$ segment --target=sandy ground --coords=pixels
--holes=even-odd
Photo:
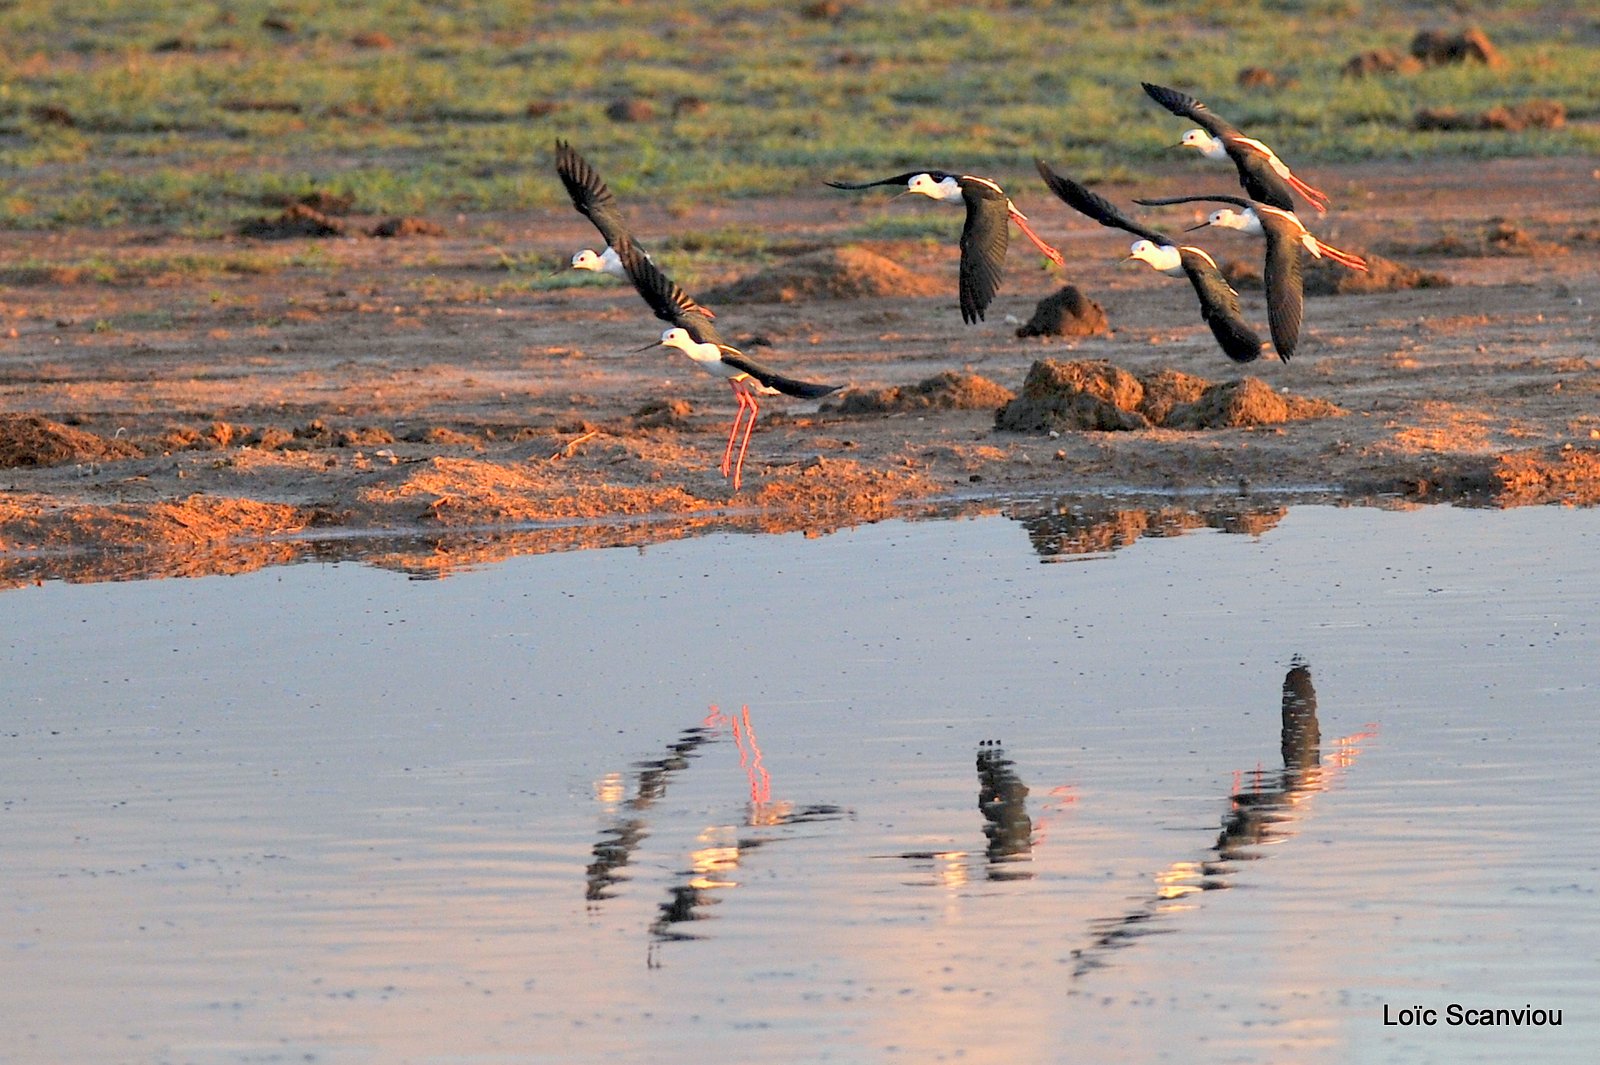
[[[765,403],[739,493],[716,470],[735,405],[728,389],[668,349],[635,352],[662,328],[623,284],[504,294],[501,255],[566,253],[593,243],[593,232],[575,212],[441,219],[446,236],[197,242],[144,232],[12,234],[0,252],[12,282],[0,297],[0,581],[233,571],[320,554],[358,554],[430,574],[519,552],[650,541],[712,529],[816,531],[934,509],[1060,509],[1053,497],[1107,497],[1112,531],[1208,521],[1167,514],[1176,497],[1235,514],[1274,514],[1285,499],[1594,503],[1600,496],[1600,171],[1592,158],[1322,168],[1313,176],[1336,203],[1326,219],[1303,216],[1328,243],[1393,259],[1449,278],[1450,286],[1308,298],[1301,347],[1293,361],[1233,366],[1215,348],[1187,284],[1120,261],[1128,239],[1070,212],[1036,182],[1011,192],[1042,233],[1068,255],[1067,271],[1052,271],[1016,236],[1007,279],[984,324],[964,326],[955,305],[957,213],[939,205],[825,191],[787,203],[731,202],[690,218],[637,206],[628,211],[640,236],[761,225],[778,243],[772,262],[846,242],[845,230],[883,212],[948,212],[949,242],[869,242],[862,246],[945,286],[940,295],[715,303],[726,336],[794,376],[847,384],[843,398],[961,370],[1017,391],[1035,360],[1106,360],[1137,375],[1172,369],[1219,382],[1255,376],[1275,390],[1335,404],[1344,415],[1233,429],[997,433],[993,408],[846,414],[778,397]],[[265,273],[156,275],[137,284],[106,283],[76,271],[24,269],[34,262],[233,254],[247,248],[298,255],[297,267]],[[1069,280],[1106,310],[1110,336],[1018,339],[1037,302]],[[1107,197],[1232,191],[1228,174],[1194,162]],[[1256,239],[1212,230],[1195,237],[1221,260],[1260,264]],[[1241,285],[1246,313],[1266,336],[1263,296]],[[1175,208],[1147,216],[1174,230],[1195,213]]]

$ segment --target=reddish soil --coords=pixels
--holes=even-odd
[[[1590,159],[1321,168],[1310,176],[1335,199],[1333,213],[1305,219],[1327,243],[1410,266],[1428,281],[1308,296],[1300,352],[1287,366],[1270,357],[1236,368],[1216,349],[1187,284],[1120,261],[1129,242],[1026,185],[1010,191],[1047,237],[1068,255],[1067,271],[1046,270],[1024,241],[1014,241],[1007,280],[983,325],[964,327],[955,306],[957,212],[946,243],[857,241],[846,232],[883,206],[821,194],[784,203],[733,201],[691,218],[630,204],[642,235],[754,225],[805,257],[786,286],[781,255],[765,270],[704,279],[699,294],[722,288],[718,324],[755,357],[797,377],[848,385],[828,402],[765,401],[738,494],[716,470],[735,407],[728,389],[667,348],[638,352],[662,327],[621,283],[497,296],[506,255],[562,256],[593,242],[593,230],[572,211],[448,220],[443,237],[416,223],[403,241],[368,236],[378,219],[349,218],[340,237],[196,241],[143,231],[14,234],[1,250],[0,335],[0,581],[244,570],[360,542],[398,566],[432,573],[517,552],[663,539],[715,528],[816,531],[935,507],[1016,508],[1014,500],[1120,491],[1240,495],[1260,504],[1229,512],[1270,513],[1284,498],[1594,504],[1600,497],[1600,173]],[[995,430],[995,411],[1040,359],[1109,363],[1141,380],[1161,409],[1198,404],[1196,377],[1243,395],[1345,413],[1228,427],[1020,433]],[[272,272],[154,276],[140,285],[105,283],[78,269],[38,269],[34,263],[224,254],[244,248],[307,250],[301,265]],[[1106,312],[1110,335],[1016,337],[1039,303],[1069,282]],[[1113,199],[1230,190],[1229,174],[1196,160],[1132,188],[1103,189]],[[1237,261],[1245,313],[1266,333],[1262,295],[1246,281],[1262,254],[1252,237],[1205,232],[1201,242],[1226,264]],[[1196,213],[1173,207],[1144,216],[1174,230]],[[1172,523],[1161,506],[1128,525]],[[890,211],[942,210],[901,200]],[[895,267],[872,277],[876,255]]]

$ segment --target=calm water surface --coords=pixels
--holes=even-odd
[[[1049,530],[1001,518],[876,526],[825,537],[732,537],[528,558],[430,583],[353,564],[289,567],[235,578],[27,588],[0,597],[0,1060],[11,1062],[783,1062],[992,1061],[1415,1062],[1592,1061],[1600,1033],[1600,832],[1595,819],[1600,662],[1600,513],[1546,508],[1500,512],[1298,508],[1260,537],[1203,531],[1043,565]],[[1562,1011],[1562,1027],[1465,1028],[1444,1023],[1448,1005]],[[1418,1005],[1440,1011],[1435,1027],[1386,1027],[1383,1015]]]

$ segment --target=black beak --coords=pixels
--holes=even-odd
[[[1188,232],[1192,232],[1201,229],[1206,228],[1211,224],[1208,222],[1203,222],[1193,226],[1188,227],[1183,231]]]

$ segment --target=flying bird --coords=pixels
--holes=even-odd
[[[905,185],[907,193],[924,195],[936,201],[965,203],[966,217],[960,241],[959,304],[964,321],[971,324],[981,320],[1001,284],[1009,237],[1008,222],[1014,222],[1045,256],[1058,265],[1064,265],[1062,254],[1042,240],[996,182],[986,178],[930,170],[911,172],[880,180],[860,183],[826,181],[831,188],[858,190],[879,186]]]
[[[720,467],[723,477],[731,477],[735,492],[742,483],[742,466],[759,409],[758,397],[781,394],[804,399],[821,398],[843,386],[815,383],[788,377],[755,360],[720,340],[709,319],[709,312],[680,289],[635,244],[626,241],[616,248],[620,263],[656,316],[671,325],[651,347],[664,346],[679,349],[705,371],[728,381],[738,405]],[[734,444],[743,423],[743,436],[735,459]]]
[[[1325,213],[1329,202],[1327,195],[1298,178],[1273,150],[1261,142],[1243,135],[1241,131],[1212,112],[1204,103],[1182,92],[1149,83],[1141,83],[1146,93],[1169,112],[1197,123],[1201,128],[1185,131],[1179,146],[1196,148],[1208,159],[1231,160],[1237,169],[1241,185],[1252,200],[1287,211],[1295,210],[1293,193],[1297,192],[1320,213]]]
[[[1301,250],[1317,258],[1327,257],[1351,269],[1364,272],[1369,268],[1361,257],[1326,245],[1311,234],[1294,212],[1252,202],[1242,197],[1225,196],[1193,196],[1152,199],[1135,199],[1135,203],[1147,206],[1161,206],[1194,202],[1216,202],[1230,204],[1240,209],[1224,208],[1213,212],[1191,231],[1209,226],[1234,230],[1265,237],[1266,249],[1264,276],[1270,329],[1274,346],[1285,361],[1292,356],[1297,344],[1304,304]]]
[[[1056,173],[1041,159],[1036,164],[1041,175],[1053,192],[1070,206],[1104,226],[1122,229],[1140,238],[1131,245],[1129,259],[1138,259],[1169,276],[1187,276],[1199,300],[1202,316],[1222,350],[1233,361],[1241,363],[1253,361],[1260,357],[1263,342],[1243,317],[1237,294],[1226,281],[1211,256],[1198,247],[1180,244],[1161,232],[1134,222],[1108,201],[1074,181]],[[1289,357],[1280,351],[1279,355],[1285,362]]]
[[[565,141],[558,138],[556,142],[556,169],[576,210],[592,222],[607,244],[601,252],[586,248],[572,255],[570,268],[604,273],[623,278],[628,276],[617,250],[624,245],[638,246],[616,206],[614,195],[590,163]],[[700,311],[708,318],[715,317],[710,311],[700,307]],[[641,247],[640,252],[648,260],[648,255]]]

